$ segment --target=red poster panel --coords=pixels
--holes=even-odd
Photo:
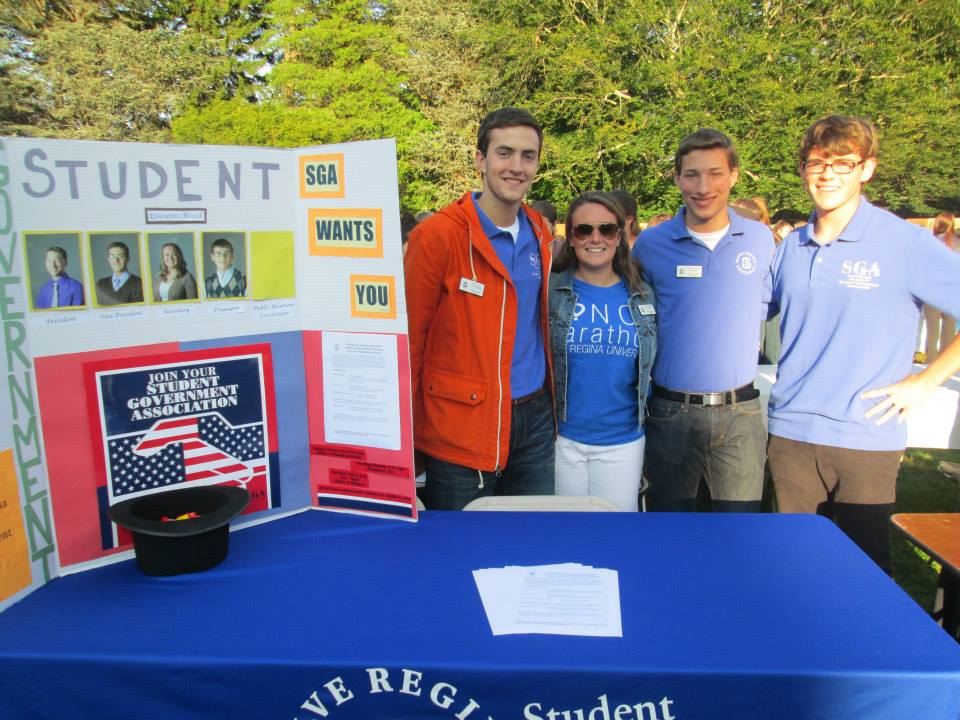
[[[106,510],[116,502],[191,484],[226,484],[243,486],[252,494],[247,514],[279,506],[278,446],[272,364],[269,343],[180,352],[175,345],[141,347],[131,356],[128,349],[38,359],[37,368],[52,495],[62,566],[99,559],[129,545],[130,537],[111,522]],[[69,393],[59,395],[53,380],[59,371],[79,380]],[[73,418],[73,429],[67,432],[66,418]]]
[[[318,331],[304,332],[304,350],[308,398],[309,434],[311,453],[310,469],[312,498],[315,507],[337,511],[380,515],[415,520],[417,516],[413,461],[412,416],[408,340],[405,334],[396,334],[399,382],[400,447],[396,450],[326,441],[324,424],[324,404],[322,334]]]

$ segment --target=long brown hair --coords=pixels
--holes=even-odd
[[[581,194],[569,205],[565,220],[568,233],[572,236],[573,228],[571,223],[575,213],[579,208],[587,204],[599,204],[615,215],[619,229],[619,241],[615,251],[612,266],[613,270],[625,283],[630,292],[639,292],[642,286],[641,275],[642,271],[639,262],[632,257],[629,244],[624,236],[625,214],[623,209],[613,196],[606,192],[598,191],[589,191]],[[559,250],[553,262],[553,271],[559,273],[571,268],[576,269],[579,263],[569,238]]]
[[[162,281],[168,281],[169,269],[163,259],[163,249],[169,247],[173,248],[175,257],[177,261],[176,268],[179,274],[178,277],[184,277],[187,273],[187,268],[183,254],[179,246],[172,242],[168,242],[161,247],[160,260],[161,268],[159,275]]]
[[[932,231],[937,237],[942,239],[945,244],[952,249],[952,244],[955,237],[955,232],[954,228],[955,220],[955,216],[949,212],[943,212],[935,216]]]

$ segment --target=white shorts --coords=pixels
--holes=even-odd
[[[641,486],[645,443],[645,437],[623,444],[604,446],[584,444],[559,435],[556,442],[556,495],[599,496],[611,501],[622,511],[637,511],[639,491]]]

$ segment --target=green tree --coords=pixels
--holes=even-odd
[[[397,30],[408,52],[390,57],[399,72],[405,76],[410,90],[418,99],[420,112],[431,122],[434,130],[422,136],[418,147],[418,171],[432,189],[431,202],[414,210],[437,208],[447,204],[478,184],[478,176],[473,162],[478,122],[491,107],[498,82],[500,63],[490,60],[487,45],[489,38],[482,16],[468,3],[452,3],[445,0],[404,0],[397,3]]]
[[[168,141],[171,118],[219,77],[215,49],[202,36],[187,28],[170,27],[160,23],[149,29],[133,27],[113,6],[82,1],[57,5],[27,3],[18,14],[8,12],[2,16],[7,44],[2,66],[13,82],[5,87],[10,110],[3,118],[2,131],[80,139]]]
[[[57,21],[35,42],[36,51],[44,57],[43,77],[50,89],[43,103],[45,117],[38,125],[39,130],[60,137],[106,140],[166,141],[170,139],[170,121],[205,84],[204,75],[199,71],[210,56],[204,49],[203,40],[189,31],[170,32],[160,29],[137,32],[120,21],[107,24]]]
[[[0,0],[0,133],[13,134],[28,132],[31,126],[35,125],[42,115],[38,97],[40,89],[37,76],[31,72],[32,58],[32,41],[47,22],[57,17],[70,16],[69,2],[45,2],[41,0]]]
[[[129,15],[144,29],[152,29],[161,26],[183,30],[188,29],[203,36],[216,57],[222,60],[211,69],[217,81],[213,87],[218,98],[244,97],[250,100],[255,99],[257,90],[264,82],[263,73],[276,59],[267,44],[271,23],[266,0],[134,0],[143,7],[132,4],[124,5]],[[197,98],[197,104],[202,104],[213,97],[203,96]]]
[[[405,206],[416,208],[429,204],[435,191],[420,172],[418,162],[424,133],[432,132],[430,123],[418,112],[416,100],[391,58],[406,52],[395,31],[391,4],[360,0],[273,0],[266,5],[274,25],[266,44],[276,59],[255,104],[236,98],[229,101],[217,102],[185,112],[174,124],[174,135],[179,142],[227,142],[292,146],[392,137],[397,141],[399,175]]]
[[[672,184],[672,153],[682,135],[706,124],[724,130],[737,140],[744,164],[739,194],[768,196],[774,209],[807,208],[796,172],[796,149],[804,126],[827,112],[857,113],[873,118],[882,132],[881,170],[870,191],[874,198],[907,215],[957,202],[957,175],[947,145],[960,128],[957,93],[957,48],[953,45],[960,9],[955,2],[890,0],[720,0],[710,3],[657,0],[548,0],[532,5],[512,0],[474,0],[478,14],[491,20],[488,62],[498,64],[499,97],[530,106],[547,125],[549,142],[538,192],[564,205],[575,192],[595,187],[626,187],[638,195],[642,213],[674,209],[680,198]]]
[[[881,133],[880,169],[868,190],[872,198],[905,215],[959,208],[960,192],[952,141],[960,130],[960,66],[955,38],[960,36],[960,5],[954,0],[557,0],[463,0],[70,0],[0,0],[0,131],[92,137],[165,139],[171,122],[177,141],[297,145],[391,136],[397,139],[403,206],[415,210],[442,205],[477,183],[472,161],[476,125],[489,109],[508,104],[529,107],[542,121],[548,135],[539,179],[530,195],[550,199],[562,207],[582,189],[623,187],[637,194],[642,215],[676,208],[680,198],[672,182],[672,154],[681,136],[706,124],[726,131],[737,140],[743,161],[737,194],[767,196],[773,211],[805,211],[808,205],[797,176],[796,149],[804,126],[827,112],[856,113],[875,119]]]

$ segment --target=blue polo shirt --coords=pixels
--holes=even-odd
[[[482,227],[494,250],[508,272],[510,281],[517,295],[517,318],[511,368],[510,385],[512,398],[522,397],[542,388],[545,380],[546,368],[545,352],[540,317],[540,300],[543,279],[539,244],[525,212],[521,209],[518,214],[519,222],[519,232],[515,243],[512,234],[498,228],[485,214],[476,202],[481,193],[474,193],[473,202]]]
[[[671,220],[644,231],[634,245],[633,254],[642,264],[645,278],[656,294],[658,325],[658,349],[653,371],[653,382],[669,389],[692,392],[722,392],[753,383],[756,374],[761,321],[766,317],[765,284],[775,247],[771,231],[763,224],[742,218],[728,209],[730,228],[713,251],[692,237],[685,223],[684,207]]]
[[[955,316],[960,315],[960,259],[928,231],[873,206],[863,197],[856,212],[837,240],[821,248],[811,237],[815,217],[805,226],[787,236],[778,248],[772,267],[772,311],[780,309],[782,345],[778,374],[769,402],[769,432],[775,435],[799,441],[858,450],[902,450],[906,444],[906,425],[892,420],[879,427],[865,414],[878,400],[860,400],[860,393],[900,381],[911,372],[918,316],[924,302]]]

